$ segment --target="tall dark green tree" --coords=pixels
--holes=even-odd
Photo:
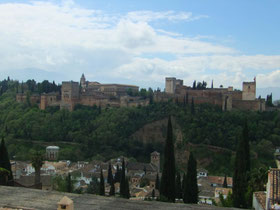
[[[224,188],[227,188],[228,187],[227,182],[227,177],[225,173],[225,175],[223,185]]]
[[[35,170],[35,184],[37,184],[41,183],[40,176],[40,174],[41,170],[40,170],[44,162],[44,157],[42,153],[38,151],[37,151],[33,154],[32,155],[31,160],[32,166]]]
[[[192,96],[191,107],[191,114],[195,114],[195,107],[194,102],[194,98]]]
[[[71,193],[72,191],[73,193],[73,186],[72,182],[71,175],[69,172],[68,175],[66,178],[66,180],[67,192]]]
[[[193,87],[191,88],[196,89],[196,80],[194,80],[193,85]]]
[[[126,179],[125,174],[125,162],[123,158],[122,163],[121,175],[120,184],[120,196],[125,198],[126,196],[126,181],[125,177]]]
[[[126,176],[125,181],[125,198],[129,199],[130,197],[130,189],[129,184],[129,180]]]
[[[246,195],[249,179],[250,163],[250,154],[248,128],[247,122],[246,120],[243,130],[242,134],[239,138],[238,146],[237,148],[235,162],[235,169],[233,177],[233,203],[234,207],[241,208],[247,208],[247,204]]]
[[[179,172],[178,171],[176,178],[176,198],[181,199],[182,197],[182,189],[181,180],[181,176]]]
[[[114,182],[113,179],[112,171],[111,167],[111,163],[109,163],[108,169],[108,173],[107,182],[108,184],[112,184]]]
[[[112,180],[112,182],[110,186],[110,190],[109,195],[111,196],[115,196],[115,189],[114,180]]]
[[[5,143],[5,141],[2,137],[2,139],[0,147],[0,168],[7,169],[5,170],[9,171],[8,177],[8,181],[7,185],[12,186],[13,186],[13,177],[12,173],[11,166],[8,153]]]
[[[0,185],[4,185],[7,186],[8,184],[8,177],[10,173],[9,171],[3,168],[0,168]]]
[[[114,180],[115,183],[118,182],[120,183],[121,177],[121,171],[119,167],[119,165],[117,165],[117,169],[115,173]]]
[[[186,175],[184,172],[183,176],[181,188],[182,190],[182,197],[184,198],[185,187],[186,181]]]
[[[157,172],[155,187],[155,189],[160,190],[160,182],[159,177]]]
[[[105,194],[105,189],[104,182],[103,171],[101,168],[100,176],[99,191],[99,195],[104,196]]]
[[[250,161],[250,152],[249,137],[249,133],[247,120],[246,118],[244,125],[244,127],[242,135],[244,143],[245,157],[244,162],[245,160],[246,168],[246,172],[249,174],[251,166]]]
[[[187,173],[185,181],[184,192],[183,199],[184,203],[192,203],[196,204],[198,201],[198,195],[197,176],[197,169],[196,171],[197,166],[196,161],[192,153],[191,151],[188,162]]]
[[[175,202],[175,193],[176,195],[175,186],[175,160],[174,151],[173,134],[171,121],[171,117],[169,115],[167,130],[167,135],[164,152],[164,159],[162,175],[161,179],[160,190],[160,195],[162,200],[166,200],[170,202]]]
[[[190,104],[188,103],[189,99],[189,96],[187,92],[185,97],[186,103],[186,105]]]

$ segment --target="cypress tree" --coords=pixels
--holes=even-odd
[[[181,199],[182,197],[182,191],[181,182],[181,178],[180,173],[177,173],[176,180],[176,198]]]
[[[188,97],[189,99],[188,93],[186,93],[186,105],[190,104],[188,102]]]
[[[153,189],[152,192],[152,198],[155,198],[155,189]]]
[[[121,172],[119,168],[119,165],[117,165],[117,169],[114,177],[114,182],[117,183],[115,182],[120,182]]]
[[[124,197],[128,199],[130,198],[130,191],[129,186],[129,182],[128,178],[125,178],[125,196]]]
[[[12,186],[13,186],[13,176],[11,168],[11,166],[9,158],[8,152],[5,145],[5,141],[2,137],[2,139],[0,147],[0,168],[6,169],[8,172],[9,170],[8,181],[7,185]]]
[[[224,189],[225,188],[229,187],[227,185],[227,177],[225,173],[225,175],[223,185]]]
[[[111,167],[111,163],[109,163],[108,172],[107,182],[108,184],[112,184],[114,182],[113,179],[112,171]]]
[[[166,144],[165,142],[164,159],[163,168],[161,180],[160,189],[160,195],[162,200],[166,200],[170,202],[175,202],[175,160],[174,151],[173,136],[171,120],[170,115],[168,121],[167,133]]]
[[[68,173],[68,176],[66,178],[67,192],[71,193],[73,190],[72,182],[70,173]]]
[[[196,89],[196,80],[194,80],[193,85],[193,89]]]
[[[185,187],[186,179],[186,175],[184,172],[183,176],[182,185],[181,184],[182,188],[181,186],[182,192],[182,197],[184,198]]]
[[[104,179],[103,175],[103,171],[101,168],[100,178],[99,191],[99,195],[104,196],[105,194]]]
[[[155,189],[159,190],[160,188],[160,183],[158,173],[157,173],[155,187]]]
[[[235,164],[235,169],[233,177],[233,203],[234,207],[241,208],[247,208],[246,195],[249,178],[250,164],[249,143],[248,130],[247,121],[245,121],[245,124],[243,130],[242,135],[239,139],[238,145],[236,153]]]
[[[7,186],[8,184],[8,177],[10,173],[9,171],[3,168],[0,168],[0,185],[4,185]]]
[[[32,161],[32,166],[35,170],[35,184],[41,183],[40,178],[40,172],[41,172],[40,170],[44,162],[43,161],[44,158],[42,154],[38,151],[36,151],[32,156],[31,163]]]
[[[123,158],[122,165],[121,175],[120,184],[120,196],[122,197],[126,197],[126,187],[125,172],[125,162]]]
[[[196,161],[194,157],[193,156],[192,152],[191,152],[189,157],[187,171],[186,179],[185,180],[184,195],[183,199],[184,203],[195,203],[195,205],[198,201],[198,193],[197,178]]]
[[[191,114],[195,114],[195,109],[194,102],[194,98],[192,96],[191,107]]]
[[[250,170],[250,153],[249,138],[249,133],[247,119],[245,121],[243,132],[243,136],[242,134],[244,143],[245,155],[245,160],[244,158],[246,165],[246,172],[248,173]]]
[[[109,195],[111,196],[115,196],[115,191],[114,180],[112,180],[112,182],[110,186],[110,190]]]
[[[212,79],[211,87],[213,90],[213,81]]]

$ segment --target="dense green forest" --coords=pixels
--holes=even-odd
[[[35,105],[31,106],[30,103],[16,103],[15,97],[21,86],[26,87],[27,83],[21,84],[11,80],[5,80],[0,83],[1,92],[0,101],[0,135],[6,139],[9,153],[12,159],[25,160],[30,159],[30,155],[35,150],[44,150],[46,145],[57,145],[61,147],[60,154],[60,159],[81,160],[101,159],[106,160],[122,155],[134,158],[139,161],[149,161],[149,153],[155,150],[163,152],[163,145],[156,141],[152,144],[145,144],[131,139],[131,135],[146,124],[172,115],[176,122],[181,128],[183,135],[183,143],[176,143],[176,150],[184,149],[188,142],[205,146],[192,148],[195,156],[199,159],[212,158],[212,163],[208,168],[211,173],[222,174],[226,171],[228,175],[232,173],[232,164],[237,143],[242,131],[242,126],[246,118],[248,122],[252,162],[252,167],[266,166],[274,166],[273,152],[276,146],[280,146],[280,112],[252,112],[238,111],[222,112],[219,107],[206,104],[193,106],[189,104],[181,104],[169,102],[165,103],[153,103],[146,107],[112,108],[101,109],[96,107],[77,106],[73,112],[53,107],[43,111]],[[207,145],[211,145],[226,148],[229,152],[218,154],[214,153],[207,149]],[[44,87],[39,85],[35,81],[35,87]],[[54,89],[59,87],[53,84]]]

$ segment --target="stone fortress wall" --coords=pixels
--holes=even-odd
[[[168,77],[165,84],[165,93],[160,92],[156,93],[155,101],[167,101],[171,99],[182,103],[185,99],[185,101],[190,104],[193,99],[194,104],[198,104],[207,103],[216,105],[220,106],[224,110],[229,110],[236,109],[258,111],[265,111],[265,99],[256,99],[256,79],[252,82],[243,82],[242,91],[237,90],[233,90],[233,87],[223,88],[207,88],[202,90],[194,89],[188,86],[183,86],[183,80],[179,80],[173,77],[172,78]]]
[[[29,96],[31,103],[39,103],[40,109],[44,110],[49,106],[58,106],[62,109],[67,109],[72,111],[77,104],[89,106],[112,107],[121,107],[146,106],[150,103],[149,99],[143,99],[137,96],[129,96],[127,92],[135,93],[139,93],[139,87],[134,85],[112,84],[102,84],[95,82],[86,81],[84,74],[83,74],[79,82],[70,81],[66,82],[62,82],[61,95],[59,92],[37,95],[36,94]],[[174,100],[182,103],[187,100],[189,104],[194,100],[194,104],[200,104],[207,103],[220,106],[224,110],[229,110],[236,109],[258,111],[265,111],[265,99],[256,99],[256,79],[252,82],[243,82],[242,91],[238,90],[233,90],[233,87],[223,88],[208,88],[201,90],[193,89],[189,86],[183,85],[183,80],[177,79],[174,77],[167,77],[165,81],[165,92],[155,91],[153,98],[155,102]],[[26,102],[27,98],[26,94],[17,94],[16,99],[19,102]]]
[[[112,84],[101,84],[97,82],[92,82],[86,81],[84,73],[81,78],[80,83],[72,81],[62,82],[61,90],[61,94],[58,92],[38,95],[30,97],[34,103],[39,103],[40,109],[45,110],[49,106],[58,106],[62,109],[67,109],[73,111],[75,106],[78,104],[89,106],[111,107],[118,107],[145,106],[149,104],[149,99],[142,99],[139,97],[132,97],[127,94],[128,90],[135,94],[139,91],[139,87],[134,85]],[[18,94],[16,100],[19,102],[26,102],[26,94]]]

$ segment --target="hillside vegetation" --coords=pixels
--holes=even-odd
[[[180,141],[176,141],[176,151],[179,159],[177,165],[178,169],[184,170],[188,150],[193,150],[201,166],[208,168],[210,173],[217,174],[232,173],[232,167],[237,141],[240,136],[244,120],[248,121],[252,163],[252,167],[267,166],[274,166],[273,152],[276,146],[280,146],[280,112],[252,112],[238,111],[224,112],[218,107],[206,104],[196,105],[193,110],[190,104],[162,103],[154,103],[146,107],[112,108],[101,109],[96,107],[77,106],[74,111],[60,110],[56,107],[42,111],[36,105],[32,106],[28,103],[16,103],[15,98],[17,86],[11,81],[7,81],[8,87],[5,91],[1,91],[0,102],[0,134],[7,140],[8,150],[11,158],[22,160],[30,159],[31,152],[35,150],[44,150],[46,145],[56,145],[61,146],[60,159],[81,160],[99,159],[106,160],[120,155],[124,155],[140,161],[149,161],[149,153],[155,150],[162,152],[163,144],[155,138],[147,142],[135,139],[133,134],[147,124],[155,121],[162,120],[171,114],[176,122],[176,127],[180,127],[182,135]],[[166,129],[162,128],[163,136]],[[217,146],[211,148],[207,145]],[[218,148],[226,148],[224,150]]]

